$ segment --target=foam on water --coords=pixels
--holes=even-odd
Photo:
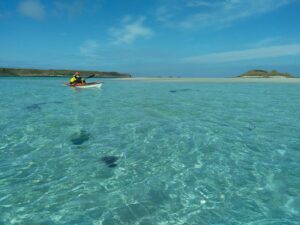
[[[76,91],[60,84],[65,80],[58,78],[1,78],[0,121],[0,224],[60,224],[272,224],[299,224],[300,184],[300,88],[300,84],[205,83],[133,82],[129,81],[105,80],[102,89]],[[115,166],[109,167],[104,157],[113,157]],[[73,143],[74,133],[80,141]]]

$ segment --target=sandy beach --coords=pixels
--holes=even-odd
[[[138,77],[134,78],[117,78],[117,80],[130,81],[154,82],[185,82],[206,83],[300,83],[300,78],[200,78],[196,77],[184,78],[171,78],[165,77],[167,78],[159,77]]]

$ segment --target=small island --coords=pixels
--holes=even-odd
[[[6,68],[0,68],[0,76],[10,76],[31,77],[69,77],[73,75],[76,71],[80,72],[81,76],[86,76],[95,75],[95,77],[104,78],[129,78],[133,77],[129,74],[114,72],[107,72],[93,71],[73,70],[54,70],[30,69],[26,69]]]
[[[287,73],[281,73],[275,70],[269,71],[271,72],[264,70],[252,70],[245,73],[238,76],[238,77],[243,78],[293,78],[293,76]]]

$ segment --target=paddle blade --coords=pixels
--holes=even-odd
[[[91,78],[95,76],[95,74],[91,75],[86,78]]]

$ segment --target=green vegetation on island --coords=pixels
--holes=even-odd
[[[238,77],[245,78],[293,78],[293,76],[287,73],[281,73],[275,70],[270,71],[262,70],[252,70],[245,73],[238,76]]]
[[[79,74],[84,77],[84,76],[95,75],[95,77],[108,78],[129,78],[133,77],[129,74],[114,72],[107,72],[93,71],[73,70],[54,70],[30,69],[26,69],[6,68],[0,68],[0,76],[16,76],[27,77],[25,76],[32,77],[68,77],[73,75],[76,71],[81,73]]]

